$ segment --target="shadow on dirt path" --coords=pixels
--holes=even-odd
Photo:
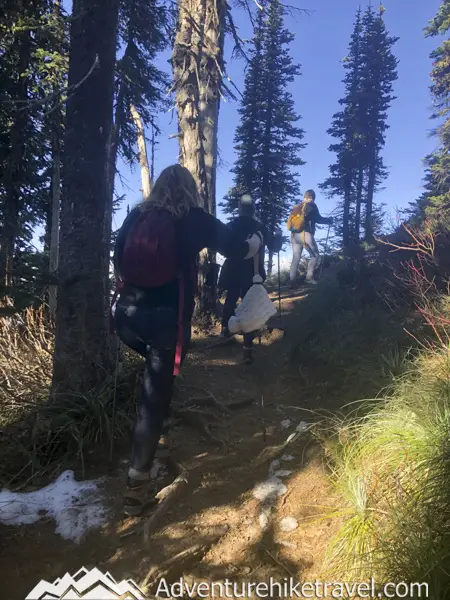
[[[105,483],[105,492],[110,502],[111,516],[109,524],[90,534],[79,546],[65,541],[55,534],[52,521],[18,529],[1,527],[2,543],[1,568],[3,598],[22,600],[41,579],[52,581],[68,572],[73,574],[83,566],[109,571],[117,581],[131,577],[140,585],[152,569],[162,568],[174,556],[184,552],[179,561],[165,569],[167,582],[183,576],[196,580],[221,581],[225,579],[263,581],[271,577],[279,581],[286,577],[311,578],[320,573],[325,547],[337,524],[322,516],[337,504],[326,478],[319,449],[305,432],[281,452],[271,451],[286,440],[304,418],[298,408],[310,408],[311,394],[302,395],[302,378],[287,363],[291,345],[289,329],[301,307],[302,295],[282,294],[283,324],[287,331],[285,338],[277,329],[256,344],[254,366],[243,367],[240,342],[208,349],[212,341],[194,337],[193,349],[184,369],[179,394],[187,394],[196,389],[207,390],[224,404],[246,399],[252,402],[233,412],[213,434],[224,441],[216,444],[197,430],[179,425],[169,434],[173,456],[191,472],[188,490],[165,517],[151,539],[150,547],[145,547],[142,532],[144,520],[121,519],[120,509],[126,465],[122,461]],[[284,490],[273,502],[267,523],[261,520],[262,506],[254,491],[256,485],[275,477]],[[285,516],[298,523],[293,531],[282,531],[280,523]],[[228,530],[211,545],[208,541],[217,526]],[[193,547],[203,547],[196,553],[188,554]]]

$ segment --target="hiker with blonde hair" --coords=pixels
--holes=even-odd
[[[179,372],[190,342],[192,317],[194,308],[197,282],[197,256],[205,247],[231,258],[252,259],[262,244],[262,236],[256,232],[245,241],[234,234],[230,228],[201,208],[201,201],[194,178],[186,168],[176,164],[165,169],[155,183],[149,198],[133,209],[125,220],[117,236],[114,258],[115,269],[119,279],[114,316],[114,325],[120,340],[145,358],[144,379],[138,404],[138,413],[133,435],[132,451],[123,510],[129,515],[139,515],[150,498],[150,471],[159,446],[160,453],[167,450],[160,442],[165,420],[169,417],[174,378]]]
[[[292,290],[295,285],[299,263],[302,255],[303,249],[307,250],[310,256],[307,269],[306,282],[312,284],[318,283],[314,278],[314,273],[319,261],[320,257],[319,251],[314,237],[315,233],[316,224],[332,224],[332,217],[328,218],[322,217],[315,202],[316,196],[314,190],[306,190],[303,201],[296,205],[292,211],[287,223],[287,227],[291,234],[291,242],[293,254],[290,271],[290,285]]]

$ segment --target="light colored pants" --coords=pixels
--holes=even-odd
[[[293,252],[293,256],[290,271],[290,281],[295,282],[299,264],[304,247],[309,252],[310,258],[307,270],[307,279],[312,279],[314,275],[314,272],[320,259],[320,254],[313,236],[307,232],[302,233],[295,233],[291,234],[291,243]]]

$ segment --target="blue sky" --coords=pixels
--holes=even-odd
[[[391,34],[400,38],[394,50],[399,60],[399,78],[395,85],[395,100],[389,113],[389,122],[384,157],[390,173],[383,190],[377,196],[376,201],[385,203],[393,214],[396,207],[404,207],[421,194],[423,173],[422,158],[436,146],[436,140],[428,137],[432,124],[429,119],[431,104],[429,91],[430,53],[438,44],[438,39],[424,39],[423,28],[439,9],[440,0],[413,1],[409,0],[384,0],[386,24]],[[297,112],[301,115],[307,146],[301,154],[306,163],[300,170],[302,191],[313,188],[326,178],[333,156],[327,149],[331,140],[326,133],[343,91],[342,80],[344,73],[341,60],[346,56],[355,13],[359,5],[365,7],[369,1],[347,0],[289,0],[294,4],[311,11],[311,15],[300,15],[296,19],[287,18],[286,25],[297,35],[292,45],[292,54],[295,61],[301,64],[302,74],[292,86]],[[219,202],[232,183],[231,169],[235,158],[233,143],[234,130],[238,122],[238,102],[229,101],[221,105],[219,128],[219,147],[221,160],[217,180],[217,198]],[[159,125],[162,131],[155,160],[156,174],[166,166],[177,161],[178,153],[177,139],[168,140],[170,134],[176,133],[176,115],[167,113],[159,116]],[[119,194],[126,193],[126,200],[114,217],[114,228],[120,226],[124,218],[127,204],[134,205],[140,200],[140,175],[138,169],[131,170],[120,161],[118,168],[126,184],[117,188]],[[232,40],[228,39],[226,51],[228,72],[234,83],[243,90],[244,66],[243,60],[230,60]],[[242,37],[250,39],[251,31],[245,12],[236,9],[234,15]],[[318,204],[322,213],[327,214],[335,208],[334,199],[327,199],[318,194]],[[168,69],[169,53],[165,53],[158,61],[161,68]]]

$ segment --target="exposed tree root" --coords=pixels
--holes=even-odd
[[[188,472],[181,464],[177,463],[171,459],[168,460],[173,469],[177,472],[177,476],[173,482],[159,491],[155,497],[158,503],[156,508],[144,525],[144,541],[147,546],[150,542],[150,537],[159,524],[161,520],[167,512],[173,505],[175,500],[179,498],[181,494],[185,492],[188,485]]]
[[[183,421],[188,425],[193,426],[197,428],[211,441],[222,446],[226,447],[225,441],[217,437],[212,433],[210,429],[210,425],[205,417],[208,414],[199,410],[188,409],[184,410],[178,411],[174,413]],[[218,419],[214,414],[213,418]]]
[[[225,403],[217,399],[215,395],[208,390],[203,388],[189,385],[186,385],[179,388],[177,397],[173,406],[173,413],[174,417],[177,421],[196,428],[202,432],[208,439],[216,444],[226,447],[230,445],[230,441],[226,442],[214,434],[210,428],[227,428],[226,417],[230,417],[233,410],[244,408],[253,404],[254,399],[244,399],[229,403]],[[194,390],[197,394],[184,399],[182,397],[188,395],[183,393],[186,389]]]

